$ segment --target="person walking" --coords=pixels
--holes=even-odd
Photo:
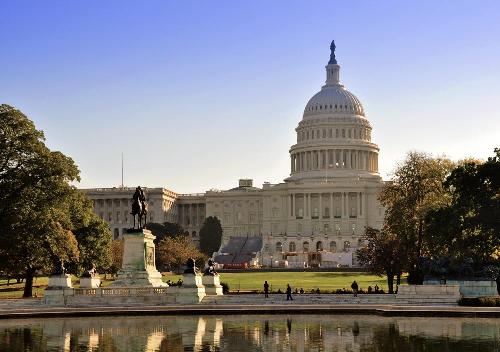
[[[356,281],[354,280],[352,284],[351,285],[352,290],[355,298],[356,296],[357,298],[358,290],[358,285]]]
[[[287,296],[286,300],[293,300],[292,295],[292,290],[289,284],[287,284],[286,294]]]
[[[268,298],[269,292],[269,285],[267,281],[265,281],[264,286],[264,292],[265,298]]]

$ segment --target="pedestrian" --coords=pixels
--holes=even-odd
[[[269,292],[269,285],[267,281],[265,281],[264,286],[264,292],[265,298],[268,298]]]
[[[374,291],[376,294],[379,293],[379,288],[377,284],[376,284],[374,288]]]
[[[352,290],[355,298],[356,296],[357,298],[358,290],[358,285],[356,281],[354,280],[352,284],[351,285]]]
[[[286,292],[287,298],[285,299],[289,300],[293,300],[292,295],[292,290],[289,284],[287,284],[287,287]]]

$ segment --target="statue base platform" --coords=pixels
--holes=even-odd
[[[169,288],[169,292],[171,292],[175,295],[175,299],[176,303],[188,304],[197,303],[201,302],[206,295],[205,288],[202,283],[202,276],[198,274],[184,274],[182,286]]]
[[[47,290],[59,290],[63,289],[72,288],[71,276],[68,274],[61,274],[57,275],[50,275]]]
[[[204,275],[202,278],[202,283],[205,288],[206,295],[223,295],[223,289],[220,283],[220,276],[218,275]]]
[[[66,292],[72,292],[73,288],[71,280],[71,276],[68,274],[60,274],[58,275],[53,275],[49,276],[48,286],[45,291],[43,301],[44,304],[61,305],[66,305]]]
[[[123,236],[124,245],[122,267],[117,274],[117,279],[110,285],[113,287],[129,287],[133,286],[148,287],[166,287],[169,285],[162,281],[162,274],[156,269],[155,262],[155,248],[154,241],[155,237],[148,229],[129,229]]]
[[[100,277],[96,276],[92,277],[84,277],[80,278],[80,288],[96,288],[100,287],[101,282]]]
[[[162,281],[162,276],[160,272],[156,271],[152,271],[120,270],[117,274],[117,279],[109,286],[114,287],[132,287],[136,286],[143,287],[168,287],[168,284]]]

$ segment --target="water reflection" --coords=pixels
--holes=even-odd
[[[0,321],[0,351],[68,351],[72,352],[89,351],[167,351],[171,352],[184,351],[356,351],[362,352],[375,351],[452,351],[457,352],[474,350],[479,352],[500,351],[500,319],[430,318],[387,318],[375,316],[361,316],[303,315],[277,316],[210,316],[194,317],[188,316],[154,317],[107,317]]]

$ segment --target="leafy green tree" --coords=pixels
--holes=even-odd
[[[220,222],[218,218],[214,216],[208,216],[205,220],[200,230],[199,236],[200,240],[200,250],[205,254],[211,257],[213,253],[219,250],[221,243],[223,230]]]
[[[114,275],[116,275],[119,270],[121,269],[122,265],[124,246],[123,241],[117,239],[112,242],[111,246],[112,262],[109,271]]]
[[[427,219],[427,230],[431,235],[430,240],[434,248],[442,255],[448,256],[462,261],[468,258],[473,258],[477,269],[482,265],[498,261],[500,252],[500,149],[496,148],[495,155],[483,163],[475,160],[467,160],[456,167],[445,181],[444,186],[451,196],[451,202],[429,212]]]
[[[79,181],[79,172],[72,159],[57,151],[51,151],[45,146],[43,133],[37,130],[32,122],[21,112],[7,105],[0,105],[0,259],[0,269],[18,273],[26,277],[23,297],[32,297],[33,278],[38,271],[50,272],[55,261],[61,260],[67,263],[77,263],[81,260],[86,260],[88,254],[92,252],[83,240],[87,234],[96,231],[84,230],[92,223],[96,225],[91,205],[69,182]],[[75,235],[79,236],[82,241],[80,246]],[[84,251],[84,256],[80,256],[80,250]]]
[[[155,242],[158,243],[162,240],[167,237],[175,237],[179,235],[183,235],[187,234],[185,230],[179,224],[175,223],[167,222],[162,223],[164,224],[156,223],[150,223],[146,225],[147,229],[151,231],[156,238]]]
[[[167,237],[160,241],[156,250],[156,264],[160,270],[171,270],[175,268],[180,273],[182,266],[186,264],[187,259],[191,257],[195,259],[198,267],[203,267],[206,257],[196,247],[189,236],[183,235],[175,237]]]
[[[373,274],[380,275],[386,275],[389,290],[389,294],[394,292],[394,277],[397,276],[397,285],[399,285],[401,276],[405,261],[405,255],[403,251],[400,238],[393,234],[368,227],[364,235],[365,245],[356,251],[356,255],[360,264],[370,269]]]
[[[454,165],[448,158],[434,158],[424,153],[410,152],[402,163],[398,165],[391,180],[387,182],[379,196],[381,203],[386,209],[384,224],[384,231],[398,236],[402,244],[401,250],[406,253],[407,261],[405,268],[409,272],[408,282],[414,284],[422,283],[423,279],[421,268],[421,256],[433,250],[427,245],[428,235],[426,228],[426,217],[430,210],[437,209],[449,202],[450,197],[443,186],[443,182],[450,173]]]

